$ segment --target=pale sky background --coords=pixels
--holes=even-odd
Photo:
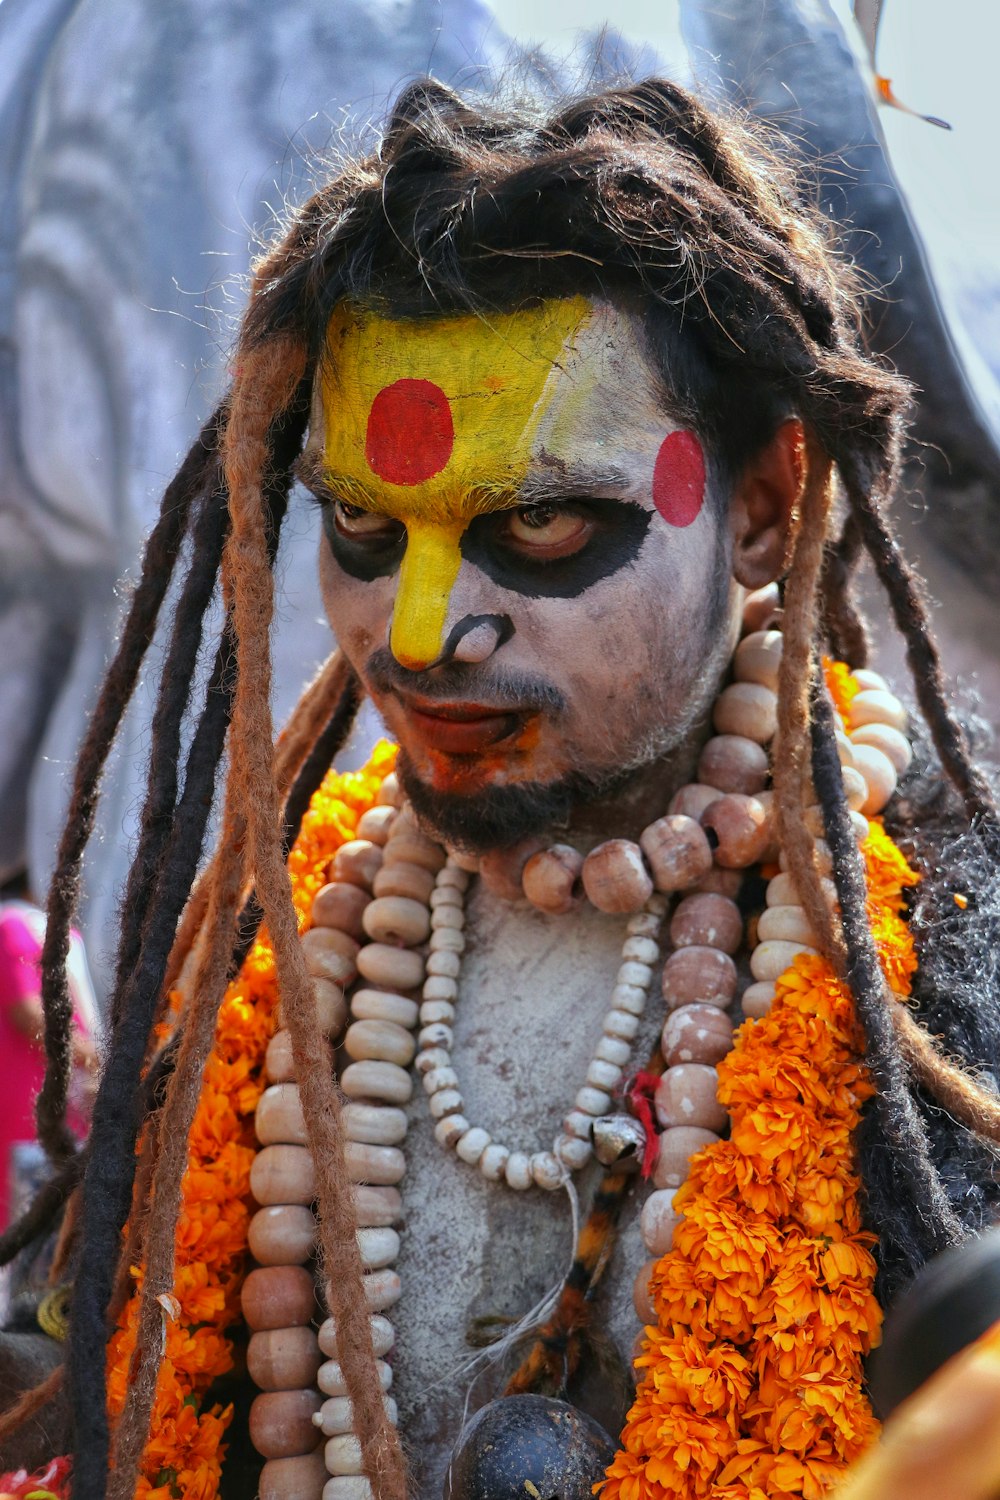
[[[1000,49],[1000,0],[885,0],[879,36],[878,67],[891,78],[899,98],[917,110],[944,118],[954,126],[949,133],[885,107],[879,112],[897,174],[909,199],[943,293],[996,378],[1000,377],[1000,171],[997,160],[1000,131],[997,72]],[[558,54],[569,54],[579,33],[606,24],[618,27],[630,41],[652,45],[672,75],[685,80],[687,67],[674,0],[537,0],[491,0],[500,26],[523,42],[539,41]],[[832,0],[841,19],[850,15],[850,0]]]
[[[880,112],[895,168],[914,211],[945,299],[952,300],[970,338],[1000,379],[1000,170],[997,159],[998,123],[997,61],[1000,56],[1000,3],[995,0],[886,0],[879,37],[879,70],[891,77],[899,96],[912,107],[947,119],[954,127],[949,133],[887,108]]]

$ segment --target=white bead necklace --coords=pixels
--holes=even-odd
[[[431,932],[420,1016],[419,1050],[414,1065],[427,1092],[437,1140],[490,1181],[503,1181],[518,1192],[535,1185],[552,1192],[564,1184],[569,1174],[582,1168],[592,1157],[592,1128],[594,1120],[609,1111],[615,1090],[629,1061],[660,952],[657,936],[670,898],[655,892],[627,923],[621,963],[599,1039],[583,1083],[551,1149],[528,1153],[494,1140],[489,1131],[473,1123],[464,1115],[464,1102],[451,1054],[464,940],[464,900],[470,876],[450,858],[438,874],[431,897]]]

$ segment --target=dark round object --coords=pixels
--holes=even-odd
[[[530,1394],[505,1397],[487,1404],[466,1424],[456,1445],[445,1484],[444,1500],[522,1500],[535,1495],[541,1500],[590,1500],[593,1484],[600,1479],[615,1455],[615,1445],[608,1434],[594,1419],[566,1402]]]
[[[1000,1320],[1000,1229],[994,1229],[934,1258],[924,1267],[887,1315],[882,1344],[869,1361],[868,1378],[874,1405],[883,1420],[951,1358]]]

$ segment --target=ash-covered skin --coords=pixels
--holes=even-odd
[[[687,772],[736,636],[742,588],[767,582],[781,567],[792,494],[764,513],[714,491],[711,462],[704,494],[680,509],[686,524],[671,524],[662,482],[664,440],[678,432],[636,316],[607,302],[557,302],[539,343],[536,314],[513,314],[500,328],[463,319],[378,321],[378,334],[338,342],[342,361],[334,380],[319,381],[311,433],[301,470],[324,507],[327,539],[321,562],[322,592],[333,630],[400,746],[403,782],[423,820],[451,841],[477,849],[496,847],[571,817],[575,807],[608,799],[641,768],[655,766],[658,804],[633,809],[647,821],[665,806],[664,784]],[[502,411],[504,440],[478,426],[456,431],[453,461],[425,483],[401,484],[380,479],[363,423],[376,394],[400,384],[446,391],[460,420],[462,391],[511,366],[511,347],[525,365],[552,360]],[[778,431],[787,488],[798,490],[797,451],[791,422]],[[552,322],[564,337],[556,359],[552,356]]]

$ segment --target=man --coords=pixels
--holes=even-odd
[[[791,1019],[800,980],[831,1009],[822,1026],[767,1056],[764,1100],[837,1040],[836,1074],[792,1092],[839,1135],[787,1123],[740,1145],[738,1088],[727,1083],[732,1141],[704,1063],[666,1046],[660,1124],[699,1131],[708,1149],[691,1172],[708,1214],[713,1163],[754,1171],[725,1192],[743,1277],[759,1277],[752,1329],[697,1278],[726,1257],[711,1237],[701,1246],[689,1183],[675,1254],[669,1172],[653,1209],[626,1209],[584,1359],[575,1341],[556,1492],[586,1493],[619,1442],[636,1323],[630,1289],[648,1254],[656,1259],[646,1363],[663,1359],[640,1388],[611,1493],[817,1493],[871,1437],[860,1363],[879,1326],[854,1151],[880,1244],[883,1298],[933,1252],[983,1224],[996,1196],[969,1122],[992,1129],[991,1103],[886,996],[886,929],[907,956],[901,857],[869,910],[855,837],[867,838],[879,759],[839,771],[836,719],[814,667],[827,647],[861,665],[864,635],[848,597],[859,537],[873,556],[918,666],[918,691],[936,746],[986,849],[996,835],[996,812],[943,701],[921,605],[880,513],[895,472],[907,391],[859,351],[851,282],[781,171],[738,126],[721,123],[673,85],[652,83],[570,105],[551,121],[480,113],[432,83],[401,96],[377,156],[348,169],[310,203],[258,271],[229,401],[190,456],[148,554],[144,586],[153,592],[156,551],[189,506],[197,539],[185,589],[207,598],[223,542],[216,498],[221,447],[233,528],[223,567],[239,654],[223,843],[213,873],[190,1015],[160,1130],[130,1402],[118,1434],[116,1484],[125,1492],[141,1456],[173,1279],[174,1225],[187,1137],[224,983],[241,892],[255,882],[277,961],[286,1054],[257,1118],[261,1146],[305,1152],[307,1188],[254,1186],[265,1212],[319,1203],[331,1322],[322,1336],[327,1402],[267,1377],[257,1412],[307,1412],[299,1447],[258,1416],[264,1494],[319,1492],[309,1413],[328,1425],[326,1498],[403,1495],[408,1485],[381,1391],[391,1379],[414,1495],[499,1495],[488,1455],[518,1451],[517,1422],[462,1431],[476,1330],[516,1327],[563,1277],[572,1255],[575,1204],[594,1193],[596,1124],[650,1054],[663,1013],[643,1002],[667,945],[699,955],[693,990],[664,979],[668,1004],[723,1010],[745,912],[763,905],[753,870],[781,855],[786,893],[773,973],[755,955],[753,1005]],[[297,762],[288,744],[272,781],[267,669],[272,556],[293,463],[324,509],[323,595],[346,661],[398,740],[403,809],[334,861],[327,937],[299,939],[280,860],[279,801]],[[73,1493],[103,1494],[106,1437],[99,1367],[117,1232],[127,1213],[138,1112],[127,1113],[199,843],[186,830],[220,754],[229,647],[195,739],[215,745],[207,774],[193,749],[183,794],[165,813],[155,768],[171,763],[192,653],[183,600],[167,665],[147,816],[119,969],[119,1028],[95,1111],[70,1366],[81,1444]],[[995,1064],[1000,1017],[959,979],[942,1001],[928,960],[933,1027],[975,1067]],[[315,978],[358,973],[341,1072],[349,1113],[331,1095]],[[757,596],[748,648],[777,658],[736,657],[736,683],[723,689],[748,594],[784,576],[784,641],[759,636],[778,599]],[[808,1260],[816,1304],[756,1317],[787,1278],[792,1245]],[[339,724],[352,693],[341,671],[305,702],[316,724]],[[711,721],[713,756],[742,756],[729,794],[705,799]],[[856,1068],[860,1020],[876,1094],[862,1133],[852,1134],[868,1084]],[[395,1193],[393,1130],[407,1130],[404,1235]],[[822,1393],[802,1419],[773,1396],[779,1382]],[[283,1330],[253,1293],[243,1301],[255,1338]],[[508,1340],[473,1401],[500,1396]],[[898,704],[869,683],[899,755]],[[421,1098],[406,1074],[419,1001]],[[586,1236],[567,1284],[588,1304],[597,1268],[580,1281]],[[912,1076],[957,1118],[920,1114]],[[782,1028],[770,1022],[736,1040],[737,1059]],[[550,1492],[515,1463],[510,1494]],[[554,1408],[536,1408],[531,1442],[549,1441]],[[829,484],[835,466],[844,493],[844,543]],[[699,1418],[698,1435],[670,1436],[681,1410]],[[79,788],[99,775],[100,748],[89,747]],[[669,1420],[642,1413],[669,1385]],[[127,631],[120,660],[139,658],[139,625]],[[295,1283],[290,1261],[255,1288]],[[704,1336],[692,1384],[676,1373]],[[774,730],[772,820],[763,784]],[[461,910],[466,866],[483,875]],[[680,1266],[694,1277],[681,1315]],[[526,1410],[501,1400],[488,1421]],[[74,840],[89,815],[80,791]],[[797,1170],[781,1172],[794,1135]]]
[[[801,480],[801,427],[786,421],[732,482],[704,459],[667,399],[640,316],[603,299],[574,298],[488,322],[475,316],[409,321],[340,312],[334,315],[329,379],[319,383],[302,469],[324,507],[323,592],[333,630],[401,748],[400,779],[413,807],[433,835],[502,865],[504,849],[556,827],[560,842],[584,850],[608,838],[637,839],[693,771],[723,670],[736,641],[743,589],[762,587],[780,573]],[[469,910],[474,945],[465,962],[455,1056],[469,1118],[530,1151],[551,1144],[586,1070],[611,994],[622,941],[621,921],[589,911],[549,919],[483,892]],[[424,1287],[423,1308],[399,1353],[397,1383],[409,1363],[418,1396],[407,1429],[420,1458],[416,1491],[434,1495],[456,1434],[454,1375],[467,1361],[470,1323],[491,1315],[514,1321],[558,1281],[572,1249],[571,1222],[561,1205],[483,1187],[467,1169],[444,1173],[431,1117],[418,1104],[407,1185],[407,1234],[399,1271],[405,1284]],[[393,484],[388,456],[365,459],[373,399],[382,391],[414,394],[414,408],[392,424],[408,463],[419,463],[428,387],[448,393],[455,442],[438,478]],[[635,1336],[630,1290],[645,1257],[634,1216],[612,1271],[612,1316],[623,1366]],[[621,1425],[622,1385],[605,1391],[597,1409],[609,1431]],[[634,1047],[640,1064],[655,1040],[656,1006]],[[511,880],[538,838],[509,858]]]

